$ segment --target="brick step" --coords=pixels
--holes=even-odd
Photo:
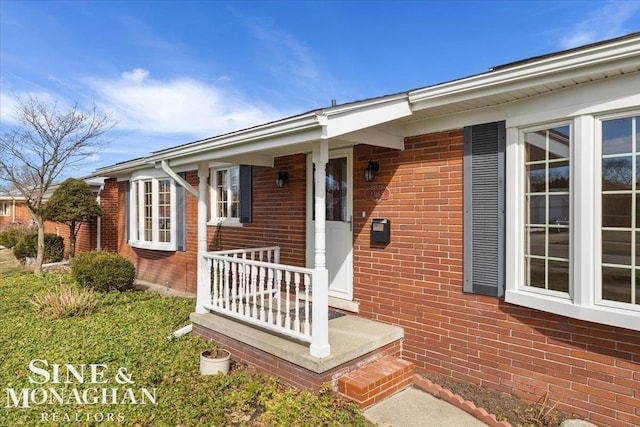
[[[396,358],[391,356],[387,356],[361,368],[351,372],[338,379],[338,391],[347,398],[353,400],[362,410],[374,404],[412,384],[413,378],[414,367],[413,363]]]

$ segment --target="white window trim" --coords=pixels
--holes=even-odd
[[[636,330],[640,330],[640,308],[629,304],[603,304],[596,299],[600,281],[600,218],[600,191],[601,187],[599,154],[601,120],[638,115],[638,110],[620,112],[615,115],[595,114],[581,115],[568,119],[572,126],[571,145],[570,247],[570,293],[547,291],[525,286],[524,238],[525,222],[524,202],[525,176],[525,149],[522,136],[525,131],[532,131],[535,127],[519,128],[507,122],[506,173],[506,276],[505,302],[581,320]],[[546,122],[542,127],[552,127],[567,122],[567,118],[560,118]]]
[[[0,216],[7,217],[11,215],[11,204],[8,202],[0,202],[0,208],[1,206],[0,212]]]
[[[138,173],[133,175],[130,184],[130,210],[129,225],[130,223],[129,245],[136,248],[163,251],[177,251],[177,217],[176,208],[177,200],[175,183],[171,178],[159,172],[154,171],[152,172]],[[171,221],[170,242],[159,242],[159,226],[158,222],[159,212],[159,181],[167,179],[170,183]],[[151,181],[152,185],[152,240],[148,241],[140,239],[140,231],[144,226],[144,195],[141,190],[144,182]],[[138,211],[136,216],[136,206]]]
[[[216,215],[218,199],[216,190],[217,186],[217,176],[216,172],[223,170],[227,170],[240,167],[238,165],[230,165],[223,167],[210,168],[210,201],[211,199],[208,225],[213,226],[221,225],[227,227],[243,227],[243,225],[240,221],[239,217],[219,217]]]

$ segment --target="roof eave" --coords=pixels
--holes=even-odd
[[[606,68],[619,67],[621,63],[640,62],[640,33],[633,37],[625,37],[609,43],[591,45],[583,49],[576,49],[542,57],[536,60],[520,62],[505,66],[496,68],[488,72],[449,82],[419,89],[409,92],[409,100],[414,110],[418,110],[500,93],[542,83],[548,83],[565,78],[569,75],[581,76],[600,68],[603,72]]]

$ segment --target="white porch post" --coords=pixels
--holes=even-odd
[[[208,265],[202,254],[207,251],[207,202],[208,190],[207,179],[209,175],[209,169],[206,163],[200,163],[198,166],[198,175],[199,179],[198,192],[198,227],[197,266],[197,284],[196,307],[196,313],[206,313],[209,311],[203,307],[203,303],[211,304],[211,295],[209,279],[209,275],[207,271]]]
[[[326,267],[326,205],[325,201],[326,193],[326,165],[328,161],[328,140],[321,140],[313,145],[313,162],[315,166],[315,197],[314,201],[315,217],[315,265],[313,277],[312,332],[312,342],[310,346],[310,354],[315,357],[327,357],[330,353],[330,347],[328,339],[328,271]]]

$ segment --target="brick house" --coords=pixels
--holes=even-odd
[[[98,170],[94,175],[104,177],[102,247],[125,254],[135,263],[139,279],[198,294],[192,320],[194,332],[225,344],[236,358],[254,364],[296,385],[315,389],[328,380],[351,398],[359,390],[346,379],[353,370],[393,357],[413,364],[415,368],[518,395],[533,402],[547,395],[558,408],[578,414],[601,426],[640,426],[640,180],[640,81],[640,32],[628,36],[496,67],[485,73],[407,92],[328,107],[247,129],[182,145]],[[381,396],[363,395],[358,402],[364,407]]]
[[[27,209],[24,197],[12,192],[0,193],[0,232],[11,226],[17,225],[29,227],[35,227],[35,223]],[[102,234],[100,231],[101,223],[101,218],[95,218],[88,222],[81,225],[76,237],[76,253],[102,248],[100,240]],[[45,221],[45,233],[55,234],[63,237],[65,246],[64,258],[67,259],[69,254],[69,227],[63,224],[49,221]],[[89,178],[85,180],[95,195],[99,198],[102,190],[103,180],[99,178]],[[54,192],[57,186],[53,185],[45,195],[45,200]]]

